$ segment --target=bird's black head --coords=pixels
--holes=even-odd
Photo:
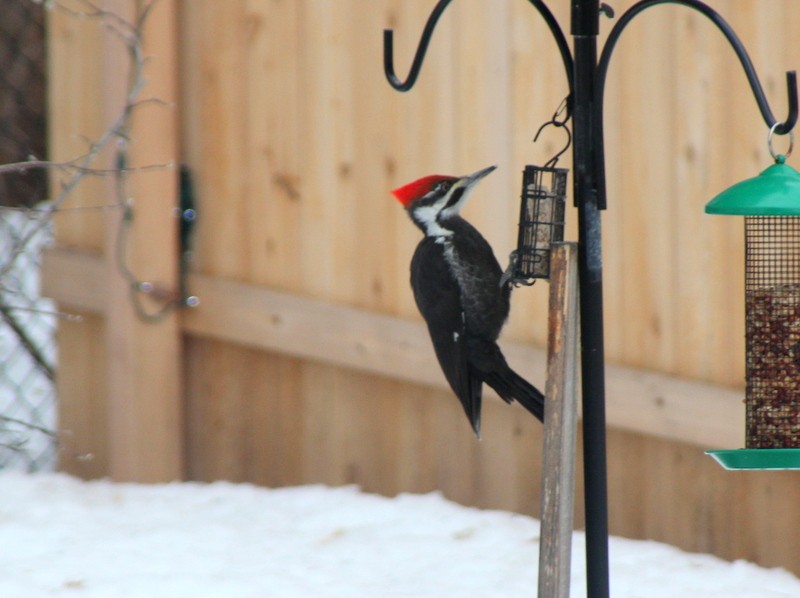
[[[443,226],[448,218],[458,215],[469,197],[477,182],[494,170],[497,166],[491,166],[471,174],[459,177],[440,175],[429,175],[392,191],[393,194],[407,210],[413,221],[429,236],[446,236],[451,233]]]

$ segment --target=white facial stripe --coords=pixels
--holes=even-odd
[[[456,203],[441,210],[441,217],[448,218],[458,214],[466,203],[475,187],[473,186],[465,188],[459,199]],[[453,187],[447,195],[448,198],[459,189],[463,188],[459,185]]]
[[[447,200],[443,199],[430,206],[421,206],[414,209],[413,211],[415,219],[422,224],[426,231],[426,235],[434,237],[451,236],[452,232],[440,226],[438,222],[437,217],[441,211],[441,207]]]

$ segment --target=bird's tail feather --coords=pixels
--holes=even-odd
[[[484,373],[484,381],[496,391],[502,399],[509,403],[515,400],[538,419],[543,422],[545,397],[539,390],[507,366],[501,370]]]
[[[483,339],[474,338],[469,340],[470,367],[472,374],[493,388],[500,396],[504,400],[509,403],[515,400],[538,419],[543,422],[545,398],[541,392],[509,367],[498,345],[494,342]]]

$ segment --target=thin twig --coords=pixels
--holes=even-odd
[[[0,415],[0,422],[9,423],[22,426],[28,429],[40,432],[52,438],[57,439],[58,435],[57,433],[45,427],[22,420],[8,416]]]
[[[20,343],[32,358],[41,371],[44,373],[51,382],[55,380],[55,369],[48,359],[45,357],[43,352],[31,338],[27,331],[17,320],[11,312],[14,309],[0,301],[0,316],[6,324],[16,335]]]
[[[73,161],[61,162],[55,162],[43,160],[30,160],[20,162],[4,164],[0,165],[0,175],[6,174],[10,172],[17,173],[35,169],[51,169],[78,172],[82,174],[100,176],[108,176],[117,174],[121,170],[127,173],[137,173],[174,167],[174,163],[152,164],[137,166],[129,166],[122,169],[115,168],[111,169],[85,167]]]

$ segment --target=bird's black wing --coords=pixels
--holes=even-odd
[[[479,434],[481,403],[481,381],[471,375],[468,360],[465,318],[460,288],[450,272],[444,257],[444,245],[427,236],[418,246],[411,263],[411,283],[417,305],[426,322],[439,363],[450,386],[459,399],[476,434]]]

